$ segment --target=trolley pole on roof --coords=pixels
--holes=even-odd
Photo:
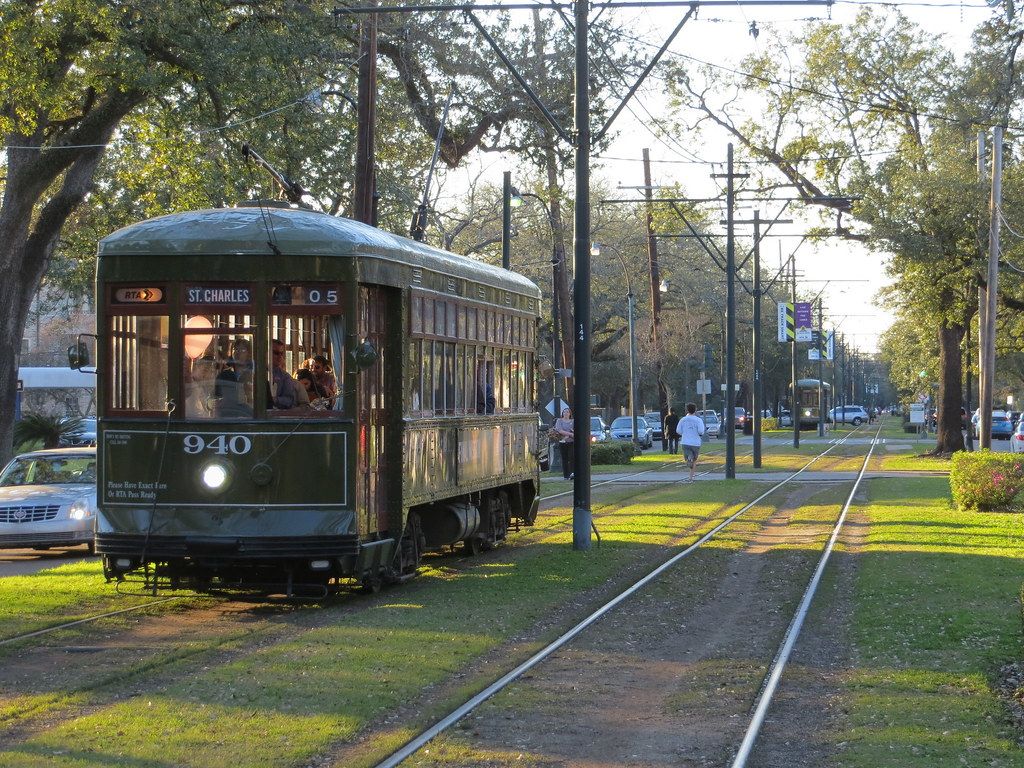
[[[589,164],[591,143],[589,100],[589,18],[589,0],[577,0],[575,9],[575,169],[574,294],[574,363],[576,367],[574,382],[574,433],[577,437],[573,440],[574,468],[573,549],[587,551],[591,546],[592,515],[591,511],[590,416],[591,301],[590,216]]]

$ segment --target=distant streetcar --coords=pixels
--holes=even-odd
[[[831,422],[829,414],[831,395],[831,386],[826,382],[821,382],[819,402],[819,379],[798,379],[795,403],[795,408],[791,409],[795,418],[799,419],[800,429],[816,429],[819,422],[819,414],[825,413],[825,422]]]
[[[171,215],[131,225],[100,241],[97,268],[98,508],[97,544],[108,580],[141,574],[147,586],[180,585],[202,589],[260,584],[288,589],[351,583],[370,588],[414,575],[424,550],[460,544],[472,551],[494,545],[517,523],[532,524],[537,512],[539,478],[533,372],[540,293],[534,283],[518,275],[347,220],[303,210],[255,205]],[[301,383],[292,376],[315,355],[321,357]]]

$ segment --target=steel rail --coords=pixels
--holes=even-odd
[[[742,742],[732,763],[732,768],[744,768],[758,736],[771,701],[800,632],[812,601],[845,520],[847,513],[865,473],[872,454],[878,442],[881,429],[880,425],[866,455],[861,469],[839,516],[814,573],[787,631],[782,644],[776,654],[762,690],[753,715]]]
[[[758,503],[801,474],[816,461],[844,442],[853,432],[827,446],[825,450],[812,458],[799,469],[723,520],[692,544],[663,563],[536,653],[407,743],[380,763],[376,764],[375,768],[395,768],[438,735],[460,720],[509,684],[567,643],[614,608],[708,541],[716,534]]]
[[[143,604],[113,611],[77,620],[14,636],[0,640],[0,646],[11,644],[19,641],[38,636],[116,615],[138,610],[174,600],[179,600],[186,596],[172,596]]]

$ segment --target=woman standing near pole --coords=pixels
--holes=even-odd
[[[572,479],[574,475],[573,468],[573,456],[574,424],[571,409],[567,407],[562,410],[561,417],[555,421],[554,431],[557,436],[564,479]]]

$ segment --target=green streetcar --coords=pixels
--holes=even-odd
[[[423,551],[460,544],[472,551],[503,541],[511,525],[533,524],[539,500],[538,432],[533,375],[540,294],[535,284],[517,274],[426,246],[353,221],[304,210],[257,205],[168,215],[128,226],[100,241],[97,266],[98,490],[99,519],[96,542],[108,579],[143,578],[147,588],[186,586],[201,589],[261,586],[289,591],[354,584],[369,588],[415,575]],[[71,354],[86,362],[82,343]]]

